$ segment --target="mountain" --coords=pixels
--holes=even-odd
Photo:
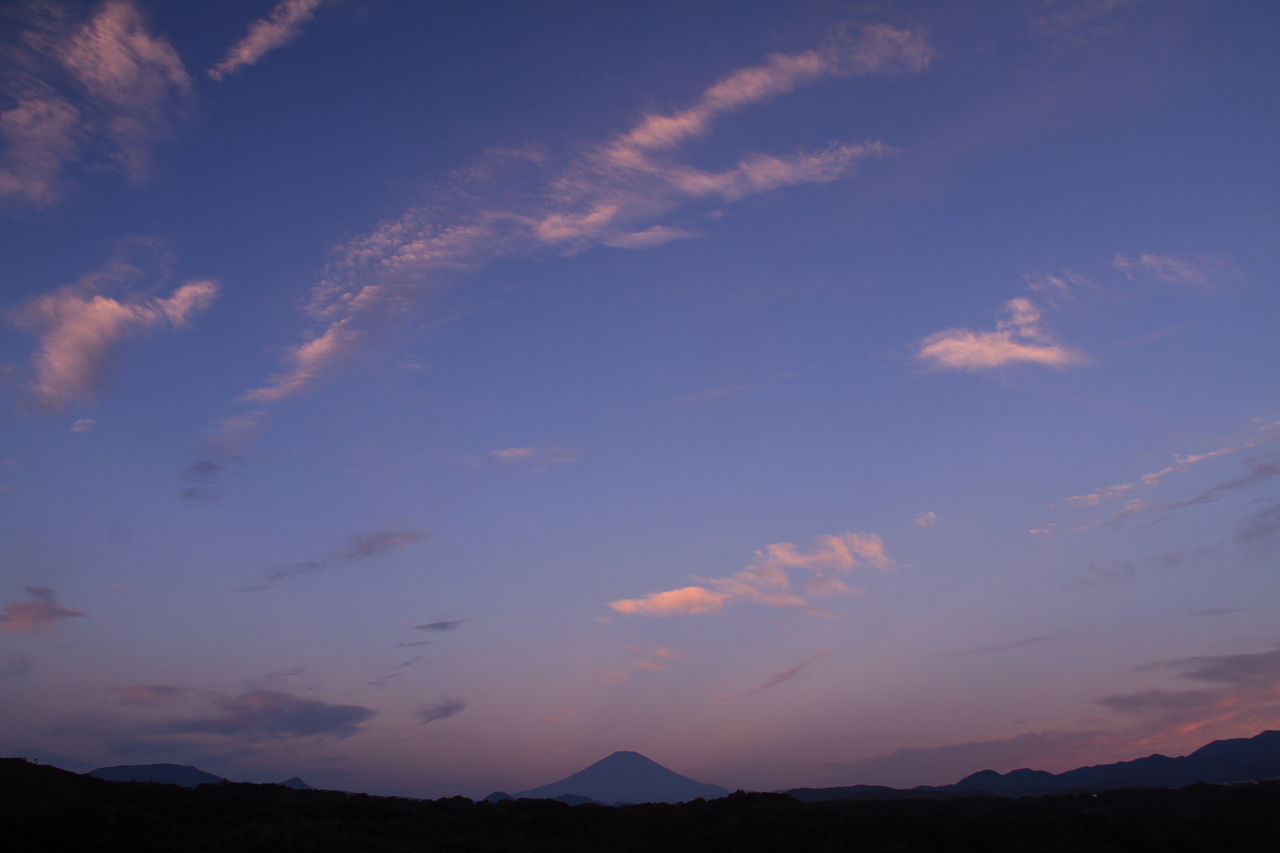
[[[292,788],[302,790],[316,790],[311,786],[309,785],[299,777],[295,776],[280,783],[281,785]]]
[[[1009,796],[1035,796],[1077,789],[1100,790],[1137,787],[1178,788],[1201,782],[1222,783],[1259,780],[1280,777],[1280,731],[1268,730],[1253,737],[1214,741],[1185,756],[1171,757],[1157,754],[1129,761],[1082,767],[1056,774],[1023,768],[1003,774],[988,769],[969,775],[955,784],[940,786],[918,786],[910,790],[882,789],[876,786],[812,789],[795,789],[787,792],[802,800],[841,799],[894,799],[919,796],[932,797],[988,793]]]
[[[519,793],[516,797],[525,797],[555,799],[567,794],[606,803],[683,802],[701,797],[708,799],[723,797],[730,793],[727,789],[712,784],[697,782],[674,772],[636,752],[619,751],[562,780]]]
[[[1046,793],[1076,788],[1109,789],[1128,787],[1181,787],[1199,782],[1222,783],[1252,780],[1276,775],[1274,763],[1280,760],[1280,731],[1265,731],[1253,737],[1214,741],[1181,758],[1156,754],[1135,760],[1076,768],[1056,775],[1042,771],[1016,770],[1002,775],[989,770],[969,776],[952,786],[943,786],[934,790],[986,790],[995,793]]]
[[[193,787],[203,784],[223,782],[223,778],[191,766],[161,763],[144,765],[124,765],[100,768],[90,771],[88,775],[111,781],[158,782]]]

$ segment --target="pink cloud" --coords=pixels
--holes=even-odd
[[[974,331],[967,329],[948,329],[925,338],[917,348],[917,358],[935,369],[977,372],[1020,363],[1030,363],[1061,368],[1087,363],[1088,359],[1081,353],[1055,342],[1039,325],[1041,314],[1029,299],[1019,296],[1006,304],[1006,317],[999,321],[997,331]]]
[[[117,299],[99,293],[91,280],[31,299],[22,309],[10,312],[10,317],[17,325],[38,330],[41,335],[39,349],[31,361],[36,375],[32,387],[32,402],[39,408],[51,413],[61,412],[73,405],[89,405],[106,383],[115,349],[125,341],[164,328],[180,328],[186,326],[191,318],[211,305],[218,295],[218,285],[211,281],[194,281],[181,286],[167,298],[126,297]]]
[[[706,586],[692,586],[647,595],[642,598],[620,600],[608,603],[611,608],[626,615],[665,616],[714,613],[733,603],[750,603],[788,608],[815,610],[809,599],[795,590],[789,570],[804,570],[811,576],[802,583],[803,592],[812,597],[856,593],[841,578],[862,564],[886,572],[897,568],[885,552],[883,540],[878,535],[845,533],[837,536],[818,536],[811,550],[801,552],[793,543],[775,543],[756,553],[757,562],[728,577],[706,579],[696,577]]]
[[[267,18],[255,20],[244,37],[232,47],[221,61],[207,71],[208,75],[215,80],[220,80],[246,66],[254,65],[268,52],[288,44],[296,38],[303,25],[313,19],[315,10],[328,0],[281,0]]]
[[[874,75],[904,71],[919,72],[925,70],[935,57],[934,51],[918,34],[884,25],[858,25],[844,24],[821,47],[797,54],[771,54],[765,64],[739,70],[709,87],[697,103],[677,113],[666,115],[649,115],[635,128],[619,137],[610,147],[610,158],[625,165],[633,165],[640,160],[640,152],[672,148],[692,137],[704,135],[718,116],[792,91],[798,86],[828,76]]]
[[[41,633],[50,633],[62,619],[87,616],[84,612],[64,607],[56,603],[53,590],[46,587],[33,586],[26,588],[35,600],[18,602],[0,610],[0,634],[11,635]]]
[[[700,586],[691,586],[664,592],[650,594],[641,599],[623,600],[610,602],[609,606],[618,612],[629,615],[666,616],[682,614],[698,614],[718,612],[732,596],[726,593],[717,593]]]
[[[847,176],[865,159],[884,156],[890,149],[880,142],[837,144],[820,151],[784,156],[744,153],[731,169],[707,172],[673,158],[680,145],[709,132],[718,116],[763,101],[820,78],[921,72],[933,58],[933,51],[919,34],[882,25],[845,25],[820,47],[800,54],[772,55],[764,65],[739,70],[709,87],[693,106],[672,114],[645,116],[636,126],[556,167],[541,154],[525,152],[498,153],[453,178],[454,192],[443,191],[432,206],[415,207],[398,218],[380,224],[372,233],[334,248],[322,280],[315,286],[304,311],[321,325],[286,354],[286,368],[243,398],[270,404],[304,393],[392,324],[449,288],[457,274],[470,272],[502,256],[549,248],[569,254],[597,245],[641,250],[697,235],[685,227],[654,221],[691,203],[710,198],[732,200],[797,184],[833,181]]]
[[[0,197],[44,207],[61,199],[68,166],[104,159],[134,182],[145,178],[152,145],[169,131],[172,117],[187,110],[191,97],[190,80],[177,53],[165,38],[150,34],[145,17],[131,0],[107,0],[83,21],[54,4],[38,6],[20,43],[10,47],[22,57],[21,71],[8,76],[5,92],[17,105],[0,115],[0,139],[5,143],[0,162]]]

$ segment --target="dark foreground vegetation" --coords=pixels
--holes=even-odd
[[[594,853],[647,851],[711,853],[781,851],[789,853],[980,851],[1030,853],[1137,851],[1242,853],[1280,850],[1280,781],[1231,786],[1201,784],[1179,789],[1142,789],[1019,798],[973,796],[943,800],[801,802],[786,794],[739,793],[717,800],[610,807],[528,799],[489,803],[457,798],[428,801],[228,782],[189,788],[157,783],[113,782],[13,759],[0,759],[0,830],[8,850],[76,851],[293,853],[415,851],[424,853],[580,851]]]

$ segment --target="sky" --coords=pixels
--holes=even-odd
[[[17,0],[0,14],[0,692],[3,751],[74,769],[167,761],[257,783],[300,776],[313,786],[422,797],[524,790],[563,777],[617,750],[634,750],[684,775],[729,788],[944,784],[984,768],[1052,770],[1192,750],[1211,740],[1280,728],[1280,387],[1280,171],[1280,6],[1250,1],[883,2],[231,0],[219,3]]]

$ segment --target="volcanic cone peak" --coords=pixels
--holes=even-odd
[[[562,780],[519,793],[518,797],[554,798],[567,794],[582,796],[606,803],[681,802],[698,798],[715,798],[727,795],[730,791],[719,786],[695,781],[679,774],[636,752],[630,751],[619,751]]]

